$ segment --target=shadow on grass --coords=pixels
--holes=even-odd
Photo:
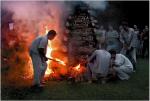
[[[26,87],[16,88],[8,87],[6,88],[2,88],[2,100],[20,100],[27,99],[31,99],[31,98],[27,96],[33,96],[31,95],[35,96],[38,92],[38,94],[43,93],[44,89],[45,88],[40,88]]]

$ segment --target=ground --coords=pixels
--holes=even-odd
[[[60,99],[65,100],[69,99],[72,100],[76,99],[87,100],[98,100],[96,99],[105,100],[148,100],[149,98],[149,63],[148,59],[138,59],[137,67],[137,71],[136,72],[132,74],[131,78],[127,81],[116,81],[112,82],[112,81],[104,85],[102,84],[90,84],[86,83],[70,84],[69,85],[67,81],[48,81],[45,88],[43,90],[35,91],[31,90],[31,88],[27,85],[21,86],[17,86],[18,83],[14,84],[15,82],[6,85],[5,82],[6,80],[2,78],[1,87],[1,98],[4,100],[8,100],[12,99],[15,100],[28,99],[37,100],[35,99],[44,100],[52,100],[56,99],[58,100]],[[24,80],[20,81],[25,84],[30,81],[22,81]]]

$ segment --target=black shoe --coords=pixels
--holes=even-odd
[[[35,84],[32,86],[30,87],[34,89],[39,88],[43,88],[45,86],[40,84],[39,84]]]

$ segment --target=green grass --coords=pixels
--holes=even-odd
[[[15,83],[15,81],[9,84],[5,84],[7,80],[2,78],[2,88],[1,92],[2,96],[0,97],[4,100],[13,99],[32,99],[37,100],[35,99],[42,100],[52,100],[56,99],[58,100],[60,99],[65,100],[69,99],[73,100],[75,99],[88,100],[86,99],[93,100],[98,100],[96,99],[105,100],[148,100],[149,98],[149,65],[148,60],[144,59],[138,59],[137,70],[137,72],[133,73],[131,77],[128,81],[120,81],[108,82],[108,83],[104,85],[100,84],[88,84],[84,82],[85,83],[72,84],[68,84],[68,82],[66,81],[48,81],[44,89],[40,91],[36,92],[31,90],[29,86],[30,85],[29,81],[18,81],[18,83]],[[21,84],[25,84],[21,86],[18,85]]]

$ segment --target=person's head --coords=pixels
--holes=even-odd
[[[119,27],[119,30],[122,30],[123,28],[123,26],[121,24]]]
[[[135,28],[133,29],[137,29],[137,25],[132,26]]]
[[[148,26],[146,24],[145,29],[148,30]]]
[[[128,27],[129,29],[128,24],[128,23],[124,21],[125,22],[122,22],[123,29],[126,31],[128,31]]]
[[[113,29],[112,25],[109,25],[108,28],[111,32]]]
[[[103,24],[102,26],[101,24],[100,29],[103,30],[104,28]]]
[[[111,58],[115,60],[116,56],[116,52],[113,48],[112,50],[109,50],[110,55],[111,53]]]
[[[56,31],[55,30],[51,30],[47,33],[48,39],[49,40],[53,40],[54,39],[56,35]]]

